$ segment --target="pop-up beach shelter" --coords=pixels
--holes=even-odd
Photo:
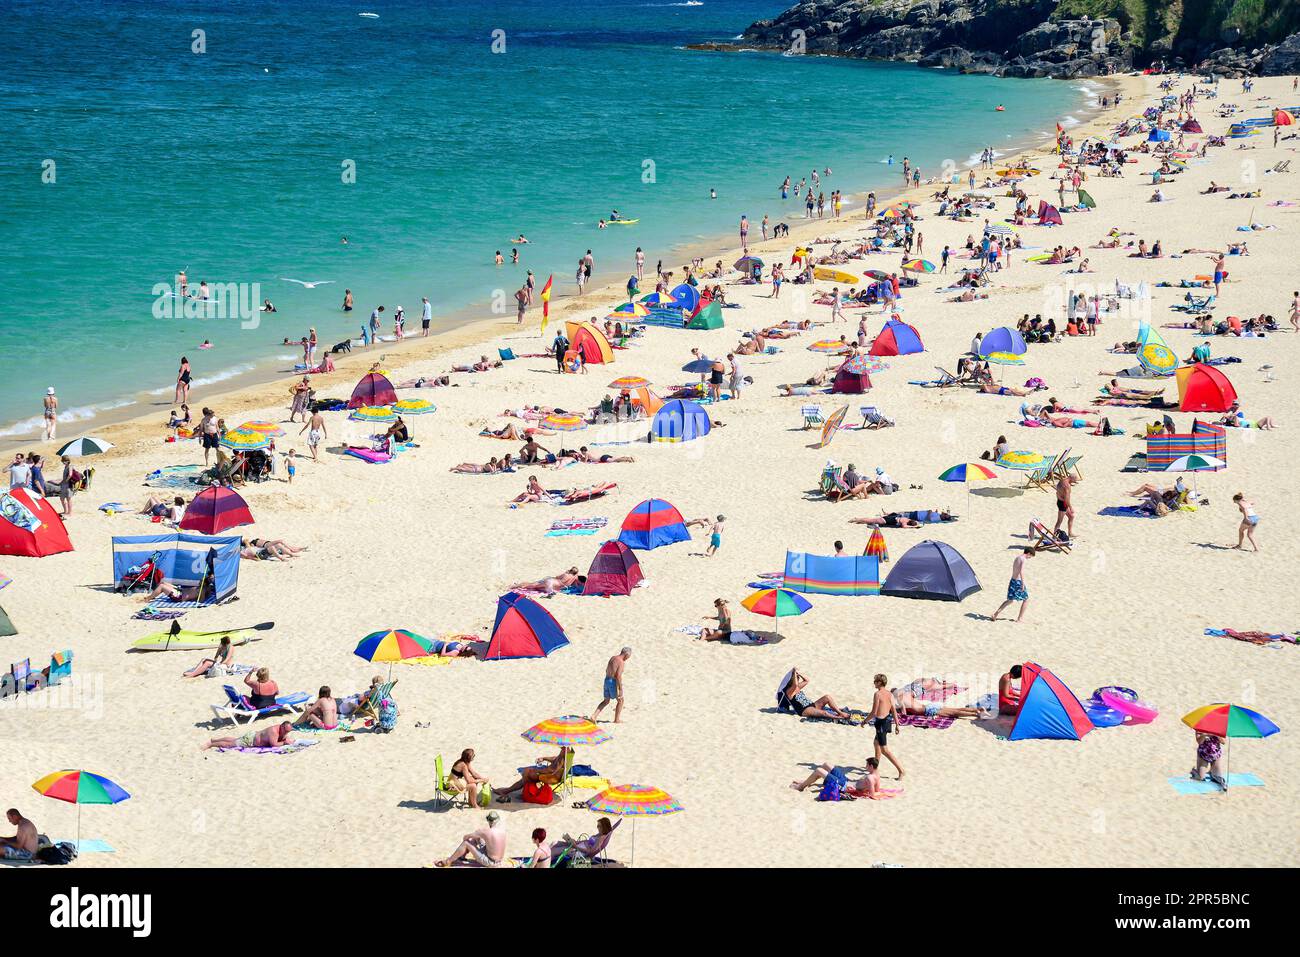
[[[17,631],[8,615],[2,607],[0,607],[0,637],[4,637],[16,635]]]
[[[64,525],[59,515],[46,500],[25,488],[16,487],[0,494],[0,554],[39,557],[73,550]]]
[[[1062,221],[1059,210],[1054,206],[1041,200],[1038,215],[1038,225],[1061,225]]]
[[[892,319],[887,322],[869,350],[870,356],[896,356],[923,352],[924,348],[921,338],[914,326]]]
[[[590,566],[583,591],[583,595],[627,595],[644,577],[636,556],[626,544],[617,540],[609,540],[601,545]]]
[[[618,540],[633,549],[650,550],[662,546],[690,540],[690,535],[678,510],[669,503],[661,499],[648,499],[637,505],[624,519]]]
[[[204,585],[199,604],[221,603],[234,595],[237,586],[242,540],[240,536],[224,536],[214,537],[183,532],[146,536],[112,537],[113,582],[121,582],[132,570],[152,560],[166,582],[181,587]]]
[[[1194,118],[1190,118],[1183,123],[1181,128],[1183,132],[1196,134],[1203,133],[1203,129],[1200,123]]]
[[[930,540],[926,540],[910,548],[892,568],[881,589],[881,594],[898,597],[953,601],[960,601],[981,588],[975,574],[962,555],[947,543]]]
[[[873,388],[869,373],[871,363],[866,356],[852,356],[843,362],[836,372],[831,391],[838,394],[863,394]]]
[[[717,302],[708,302],[699,309],[686,325],[686,328],[694,330],[710,330],[724,327],[721,307]]]
[[[1171,138],[1170,131],[1153,128],[1150,132],[1148,138],[1148,142],[1168,142]]]
[[[1042,739],[1079,740],[1094,727],[1082,705],[1068,687],[1050,671],[1033,662],[1026,662],[1022,667],[1020,707],[1007,740]]]
[[[701,297],[698,288],[686,283],[682,283],[671,290],[671,295],[675,304],[689,314],[693,314],[699,309]]]
[[[707,413],[701,406],[688,400],[674,399],[664,402],[652,421],[650,435],[652,441],[676,443],[693,441],[708,434],[711,429],[711,422]]]
[[[980,347],[980,353],[985,356],[997,353],[1004,353],[1010,355],[1024,355],[1027,351],[1027,346],[1023,337],[1019,331],[1005,326],[998,326],[981,338]]]
[[[398,401],[394,387],[388,378],[380,373],[372,372],[366,374],[357,382],[346,408],[352,409],[390,405]]]
[[[562,627],[539,603],[517,592],[513,591],[499,598],[494,627],[483,660],[544,657],[569,643]]]
[[[1199,363],[1195,365],[1179,368],[1176,373],[1180,402],[1179,410],[1189,412],[1227,412],[1237,400],[1235,389],[1225,375],[1216,367]]]
[[[253,518],[243,498],[232,488],[214,485],[197,494],[186,509],[178,528],[206,535],[217,535],[230,528],[253,523]]]
[[[580,354],[585,364],[607,364],[615,361],[612,347],[602,331],[590,322],[565,321],[566,335],[570,341],[570,349]]]

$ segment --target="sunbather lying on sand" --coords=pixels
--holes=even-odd
[[[491,429],[486,427],[480,431],[479,436],[488,437],[517,441],[525,441],[528,437],[529,431],[520,428],[512,422],[500,429]],[[546,434],[553,434],[547,430],[537,429],[536,431]]]
[[[211,739],[201,747],[201,750],[216,748],[230,749],[237,748],[275,748],[294,743],[291,737],[292,726],[290,722],[284,721],[256,731],[248,731],[237,737],[219,737]]]
[[[282,540],[269,540],[257,538],[241,538],[241,557],[257,560],[276,560],[285,561],[295,557],[307,549],[290,546]]]
[[[1135,399],[1148,399],[1160,397],[1163,393],[1163,389],[1155,390],[1143,390],[1131,388],[1122,385],[1113,377],[1103,388],[1108,394],[1115,397]]]
[[[502,367],[503,363],[502,360],[490,361],[487,356],[481,356],[479,361],[470,365],[454,365],[451,370],[453,372],[468,373],[479,372],[485,372],[491,369]]]
[[[783,396],[804,395],[810,395],[814,389],[825,385],[828,378],[828,373],[824,371],[809,377],[800,384],[784,384],[778,385],[778,389],[783,390]]]
[[[1035,390],[1026,388],[1020,388],[1012,386],[999,385],[991,382],[984,382],[979,387],[979,391],[984,394],[1001,395],[1009,395],[1023,397],[1031,394]]]
[[[861,517],[850,519],[850,524],[862,524],[874,527],[903,528],[913,528],[920,527],[922,523],[896,512],[889,512],[879,517]],[[942,512],[944,522],[949,520],[948,513]]]
[[[423,377],[394,384],[394,388],[404,388],[445,387],[451,385],[449,375],[443,375],[432,377]]]
[[[565,589],[577,582],[585,582],[585,576],[580,575],[577,567],[571,567],[567,571],[556,576],[544,578],[536,581],[518,582],[509,586],[510,590],[535,593],[545,595],[552,595]]]
[[[972,718],[988,716],[988,712],[972,707],[945,706],[938,702],[926,700],[920,696],[927,692],[944,690],[945,684],[935,679],[921,679],[901,688],[889,690],[895,701],[896,710],[906,714],[934,717]]]
[[[803,717],[824,718],[835,720],[848,720],[852,715],[846,710],[839,707],[831,695],[823,695],[814,701],[803,691],[809,681],[797,669],[792,669],[790,677],[782,691],[783,707]]]
[[[153,601],[161,597],[165,597],[170,600],[179,602],[188,601],[198,601],[200,592],[200,586],[191,586],[179,587],[168,582],[164,581],[159,583],[157,587],[142,599],[146,603]]]
[[[450,472],[468,474],[490,474],[510,469],[513,465],[511,455],[507,454],[503,459],[499,460],[495,457],[491,458],[488,463],[481,464],[471,463],[461,463],[449,469]]]
[[[880,799],[880,780],[878,770],[878,760],[874,757],[868,757],[865,762],[866,771],[853,786],[845,789],[840,793],[851,798],[861,797],[871,799]],[[846,770],[842,767],[824,763],[813,769],[810,775],[801,782],[797,780],[791,782],[790,786],[797,791],[802,792],[815,783],[824,780],[830,775],[838,771],[840,776],[847,780]]]

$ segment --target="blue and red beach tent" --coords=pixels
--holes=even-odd
[[[214,485],[197,494],[187,507],[179,525],[180,529],[197,532],[206,535],[217,535],[227,529],[243,525],[253,524],[254,520],[243,498],[230,487]]]
[[[347,405],[348,410],[366,407],[374,407],[390,405],[398,401],[398,397],[390,380],[381,373],[373,372],[364,375],[355,386]]]
[[[1079,740],[1095,727],[1078,699],[1062,681],[1050,671],[1033,662],[1026,662],[1022,667],[1020,699],[1021,705],[1007,740],[1042,739]]]
[[[678,510],[669,503],[661,499],[649,499],[637,505],[624,519],[618,540],[633,549],[650,550],[661,546],[690,540],[690,535]]]
[[[608,540],[601,545],[589,569],[583,591],[583,595],[629,595],[631,591],[644,577],[636,556],[622,541]]]
[[[896,356],[923,352],[924,348],[921,338],[915,327],[897,320],[891,319],[885,325],[873,343],[868,354],[874,356]]]
[[[569,643],[562,626],[541,606],[529,597],[513,591],[499,598],[494,626],[483,660],[545,657]]]

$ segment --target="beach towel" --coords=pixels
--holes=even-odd
[[[98,510],[108,513],[122,512],[127,510],[127,506],[119,502],[107,502],[98,506]]]
[[[293,729],[295,733],[320,734],[335,734],[350,733],[355,730],[348,720],[344,719],[340,719],[339,723],[336,727],[331,729],[317,728],[308,724],[295,724]],[[309,744],[314,742],[305,742]]]
[[[592,517],[553,521],[545,537],[586,536],[593,535],[606,526],[608,521],[607,517]]]
[[[1168,781],[1179,795],[1222,794],[1223,788],[1211,781],[1207,780],[1198,781],[1186,776],[1169,776]],[[1248,787],[1264,787],[1264,782],[1255,775],[1250,773],[1230,773],[1227,782],[1229,788]]]
[[[684,625],[674,629],[674,633],[681,633],[695,637],[699,637],[702,633],[704,627],[700,625]]]
[[[253,754],[290,754],[299,752],[315,744],[315,741],[298,741],[290,744],[274,747],[250,747],[216,748],[217,752],[233,752]]]
[[[1221,629],[1207,628],[1203,633],[1208,636],[1227,637],[1265,647],[1281,647],[1282,643],[1298,644],[1296,636],[1282,633],[1274,634],[1258,631],[1249,631],[1243,632],[1228,628]]]
[[[380,452],[370,449],[362,447],[355,447],[349,446],[344,450],[344,454],[352,456],[372,464],[382,464],[390,462],[393,456],[385,452]]]
[[[79,853],[115,853],[115,849],[105,841],[101,839],[92,839],[82,838],[79,842]],[[51,842],[56,845],[64,843],[77,846],[78,842],[74,839],[58,839]]]
[[[449,664],[456,658],[437,655],[431,656],[421,656],[402,659],[394,663],[404,665],[429,666],[440,666]]]
[[[899,726],[905,726],[926,729],[946,729],[952,725],[955,719],[947,716],[930,716],[905,714],[899,713],[898,718]]]
[[[147,607],[136,612],[131,618],[138,620],[145,620],[156,621],[171,620],[181,617],[186,613],[183,611],[161,611],[151,607]]]

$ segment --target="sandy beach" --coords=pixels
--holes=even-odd
[[[233,660],[268,668],[283,691],[354,693],[388,668],[352,656],[360,638],[385,627],[487,640],[500,596],[513,583],[586,567],[632,506],[651,496],[671,501],[687,519],[726,514],[721,549],[706,558],[707,529],[694,529],[692,542],[638,553],[647,582],[627,597],[556,596],[541,603],[563,625],[571,644],[545,659],[393,667],[401,716],[395,733],[319,734],[303,753],[264,755],[199,751],[210,735],[223,681],[180,677],[200,653],[128,653],[131,642],[168,624],[130,619],[139,602],[111,592],[110,538],[157,531],[137,510],[151,493],[141,479],[156,468],[202,462],[196,442],[165,443],[164,412],[97,430],[117,448],[79,464],[96,468],[67,525],[76,550],[40,559],[0,556],[0,569],[14,579],[0,599],[20,634],[4,639],[8,660],[41,663],[66,647],[75,653],[71,684],[0,703],[1,796],[54,838],[72,838],[75,809],[35,796],[29,784],[56,768],[89,768],[121,784],[132,796],[120,806],[85,808],[80,833],[116,850],[82,855],[76,866],[235,866],[267,857],[287,866],[342,862],[429,866],[481,823],[483,812],[435,805],[433,765],[475,748],[477,770],[502,785],[548,749],[519,736],[546,717],[593,711],[608,658],[629,645],[624,722],[601,716],[612,741],[577,754],[610,782],[658,785],[686,810],[636,825],[636,866],[1275,866],[1293,863],[1300,767],[1290,735],[1299,716],[1300,651],[1204,635],[1206,628],[1295,633],[1300,604],[1290,583],[1300,522],[1285,506],[1300,399],[1292,385],[1300,354],[1290,323],[1300,174],[1263,172],[1297,156],[1297,142],[1266,131],[1210,150],[1162,186],[1169,202],[1150,203],[1152,157],[1138,153],[1122,178],[1087,178],[1097,209],[1066,214],[1061,227],[1022,226],[1023,243],[978,301],[951,303],[944,276],[925,274],[900,303],[927,351],[888,359],[865,396],[780,397],[777,387],[826,370],[829,357],[806,350],[815,339],[853,336],[862,313],[873,337],[888,317],[875,306],[838,323],[799,286],[727,284],[726,328],[703,332],[651,327],[608,365],[561,377],[550,358],[520,358],[488,373],[452,375],[453,387],[398,392],[437,403],[436,414],[410,419],[417,447],[380,466],[339,454],[341,441],[362,442],[372,429],[329,412],[329,441],[314,464],[294,424],[276,448],[298,450],[298,474],[241,489],[256,522],[236,531],[308,549],[291,562],[242,562],[237,602],[188,612],[181,626],[198,631],[276,621]],[[1250,255],[1232,258],[1215,317],[1274,315],[1281,329],[1262,338],[1213,337],[1213,355],[1241,358],[1225,368],[1250,418],[1274,417],[1277,430],[1228,430],[1229,468],[1196,476],[1209,504],[1156,519],[1100,513],[1136,501],[1125,492],[1167,477],[1123,470],[1159,411],[1101,408],[1123,435],[1018,425],[1020,403],[1051,397],[1087,409],[1110,373],[1135,361],[1107,350],[1137,334],[1136,318],[1103,320],[1097,335],[1029,346],[1025,366],[994,371],[1011,386],[1039,376],[1049,388],[1028,399],[914,385],[954,366],[974,335],[1046,310],[1062,291],[1177,281],[1213,271],[1204,250],[1246,240]],[[1006,741],[1007,722],[959,720],[946,729],[906,728],[890,742],[907,775],[881,768],[894,800],[828,804],[788,786],[821,762],[858,768],[871,752],[871,731],[777,713],[775,687],[792,666],[810,677],[809,693],[866,709],[876,672],[896,687],[925,675],[961,685],[952,705],[992,692],[1008,665],[1031,661],[1050,669],[1082,700],[1102,685],[1131,687],[1161,712],[1152,724],[1095,730],[1079,741]],[[714,431],[691,444],[646,443],[646,422],[539,437],[551,450],[583,444],[636,462],[465,476],[448,469],[519,449],[477,433],[512,422],[502,411],[532,404],[587,411],[617,375],[645,375],[661,393],[695,377],[679,371],[694,348],[724,356],[747,330],[803,318],[822,324],[742,362],[753,382],[738,398],[709,406]],[[806,615],[780,620],[780,639],[753,646],[696,641],[680,627],[705,623],[716,597],[728,599],[738,627],[771,634],[773,621],[740,608],[753,580],[783,567],[786,551],[862,553],[871,529],[850,519],[924,508],[955,510],[958,522],[883,532],[893,563],[927,537],[946,542],[968,560],[983,589],[961,602],[811,595]],[[437,375],[503,348],[541,354],[565,319],[601,317],[624,298],[621,283],[554,302],[549,327],[488,319],[398,350],[357,350],[315,382],[319,397],[347,398],[360,375],[378,361],[396,382]],[[990,623],[1032,519],[1055,522],[1054,497],[1010,470],[968,491],[937,476],[990,447],[1001,433],[1013,449],[1081,455],[1073,553],[1042,552],[1028,562],[1025,621]],[[1188,776],[1196,745],[1181,715],[1222,700],[1265,713],[1284,733],[1231,744],[1231,768],[1265,782],[1215,795],[1179,795],[1167,779]],[[1246,94],[1231,80],[1194,110],[1207,135],[1299,100],[1288,78],[1263,78]],[[570,804],[596,793],[582,790],[550,807],[501,804],[511,855],[527,854],[529,832],[590,834],[596,815]],[[211,404],[228,423],[288,419],[288,380],[190,399],[193,410]],[[953,247],[952,273],[981,222],[939,218],[932,185],[896,195],[918,203],[925,259]],[[826,461],[886,470],[901,487],[892,495],[835,503],[815,493]],[[750,246],[770,263],[817,237],[857,240],[869,225],[856,205],[839,221],[791,222],[791,237]],[[884,430],[841,430],[824,449],[799,412],[808,403],[829,411],[872,404],[898,423]],[[1068,132],[1077,143],[1158,102],[1157,78],[1119,77],[1125,103]],[[618,483],[611,494],[577,506],[508,505],[534,473],[547,489]],[[1185,288],[1153,288],[1150,321],[1182,359],[1203,340],[1173,324]],[[1043,148],[1025,154],[1044,174],[1022,184],[1032,199],[1054,202],[1056,157]],[[1236,551],[1238,491],[1258,510],[1260,552]],[[1094,247],[1113,227],[1166,250],[1159,260]],[[1082,247],[1093,273],[1025,261],[1058,245]],[[605,516],[607,535],[546,537],[553,520]],[[852,273],[898,266],[894,251],[837,267]],[[1201,194],[1211,182],[1263,193],[1248,200]],[[630,859],[630,821],[610,844],[616,860]],[[998,197],[993,222],[1012,215],[1012,200]],[[111,516],[95,508],[113,500],[131,508]],[[703,256],[731,264],[740,249]]]

